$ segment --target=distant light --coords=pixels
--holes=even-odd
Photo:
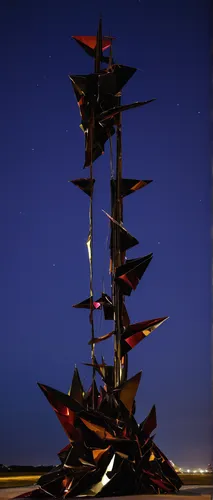
[[[208,469],[205,469],[206,474],[208,471]]]
[[[194,470],[193,473],[197,473],[197,470]]]
[[[187,473],[190,473],[192,471],[189,469],[187,469]]]

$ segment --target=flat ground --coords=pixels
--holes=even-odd
[[[201,487],[197,486],[184,486],[179,495],[183,498],[180,500],[189,500],[187,496],[194,496],[191,498],[195,499],[198,494],[198,496],[202,495],[201,500],[213,500],[213,486],[206,486]],[[24,488],[2,488],[0,491],[0,500],[12,500],[16,496],[23,494],[29,490],[29,486]],[[148,500],[156,500],[156,496],[132,496],[134,497],[127,497],[127,500],[139,500],[139,497],[141,500],[145,500],[145,498]],[[177,495],[161,495],[162,500],[177,500]],[[122,497],[115,499],[113,500],[121,500]]]
[[[20,487],[4,488],[0,489],[0,500],[7,500],[12,499],[16,496],[23,494],[31,489],[29,486],[27,487]]]
[[[0,474],[0,500],[8,500],[13,498],[31,489],[34,489],[34,486],[33,486],[40,476],[38,475],[26,474],[24,475],[20,473],[19,475],[11,476],[11,474]],[[192,475],[186,474],[188,475],[181,475],[181,478],[184,484],[179,494],[180,496],[203,495],[208,495],[208,498],[213,500],[213,474],[208,474],[198,475],[194,474]],[[169,497],[163,496],[164,500]],[[148,497],[151,499],[157,497]]]
[[[186,485],[182,487],[179,493],[179,495],[183,496],[198,495],[210,495],[213,500],[213,485],[205,485],[201,486],[201,485]]]

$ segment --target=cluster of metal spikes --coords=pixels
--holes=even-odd
[[[124,111],[151,103],[154,99],[125,105],[121,101],[121,91],[137,69],[113,63],[112,48],[113,37],[102,37],[102,23],[100,19],[97,36],[74,36],[75,41],[94,59],[94,73],[87,75],[69,75],[77,100],[81,117],[81,125],[85,138],[85,150],[84,167],[89,169],[89,176],[71,181],[90,197],[89,215],[89,234],[87,242],[90,273],[90,296],[73,307],[88,309],[91,328],[91,362],[86,364],[92,367],[92,383],[88,391],[84,391],[77,368],[75,368],[70,392],[66,394],[42,384],[38,384],[55,412],[69,440],[69,444],[57,454],[61,463],[39,479],[36,489],[26,494],[21,498],[66,498],[86,496],[106,497],[139,494],[170,493],[178,491],[182,484],[180,479],[170,462],[155,443],[153,432],[157,426],[155,405],[147,416],[139,425],[135,419],[135,399],[141,376],[141,372],[128,379],[128,353],[140,342],[168,318],[162,317],[131,324],[125,304],[125,297],[130,295],[137,287],[152,259],[152,254],[133,259],[126,259],[126,252],[139,243],[123,226],[123,198],[149,184],[152,181],[122,178],[122,125],[121,118]],[[93,288],[93,193],[94,189],[93,164],[104,152],[105,142],[110,141],[110,153],[112,149],[111,137],[116,133],[116,173],[111,167],[111,215],[106,214],[110,221],[111,230],[110,249],[111,296],[103,292],[98,299],[94,299]],[[110,366],[103,360],[98,362],[95,355],[95,345],[110,338],[114,337],[114,363]],[[114,321],[114,330],[105,335],[96,338],[93,315],[95,310],[103,310],[105,320]],[[98,389],[96,382],[96,372],[103,379],[103,385]],[[109,56],[104,55],[109,50]]]

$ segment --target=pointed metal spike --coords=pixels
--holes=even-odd
[[[108,110],[104,111],[97,117],[97,121],[99,121],[99,123],[103,123],[106,120],[113,118],[118,114],[119,114],[124,111],[131,109],[138,108],[136,107],[141,107],[155,101],[156,100],[155,98],[150,100],[141,102],[138,101],[134,103],[128,105],[116,106],[115,107]]]
[[[90,310],[91,306],[90,305],[90,297],[81,302],[73,305],[72,307],[75,308],[82,309],[86,309]],[[102,305],[101,302],[97,301],[93,301],[93,309],[96,310],[100,309]]]
[[[117,225],[120,229],[120,251],[123,252],[127,251],[128,249],[132,248],[138,244],[138,240],[134,237],[124,228],[123,224],[119,223],[112,217],[106,212],[102,210],[104,214],[108,217],[113,224]],[[111,236],[110,248],[113,248],[114,244],[113,239],[113,230]]]
[[[121,182],[121,193],[123,197],[127,196],[141,189],[146,186],[152,182],[154,181],[150,180],[145,180],[129,179],[123,178]]]
[[[84,391],[83,387],[78,370],[76,366],[75,367],[72,380],[72,381],[68,394],[71,398],[83,405],[84,395]]]
[[[157,426],[156,408],[154,404],[148,415],[144,421],[140,424],[140,428],[148,437],[154,431]]]
[[[92,179],[92,183],[90,178],[78,178],[80,179],[72,180],[67,181],[70,182],[81,189],[84,193],[91,197],[94,187],[95,179]]]
[[[166,321],[169,317],[160,317],[162,318],[157,318],[133,324],[128,326],[125,331],[122,337],[121,342],[121,355],[123,356],[125,355],[153,331]]]
[[[119,391],[120,393],[120,400],[123,403],[130,413],[132,412],[134,400],[139,386],[142,374],[142,370],[134,376],[128,380],[123,383],[121,387],[116,390],[116,392]]]
[[[122,292],[125,295],[130,296],[132,291],[136,289],[142,277],[151,261],[153,257],[153,253],[151,253],[143,257],[135,259],[127,259],[125,263],[116,269],[116,276],[115,278],[118,282]]]

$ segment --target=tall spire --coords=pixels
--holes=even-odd
[[[42,476],[38,481],[39,489],[27,494],[28,498],[52,496],[52,498],[98,497],[161,493],[173,493],[179,490],[182,483],[169,461],[156,445],[152,434],[157,424],[155,405],[139,426],[134,417],[136,406],[135,400],[141,377],[141,371],[128,379],[128,357],[134,349],[169,317],[165,316],[131,324],[125,301],[135,290],[152,260],[152,253],[138,258],[126,258],[126,252],[139,243],[123,226],[123,203],[126,196],[148,185],[152,181],[122,178],[122,113],[127,110],[142,107],[154,99],[126,104],[121,104],[121,90],[135,72],[135,68],[114,64],[112,57],[112,38],[102,36],[102,20],[100,19],[96,36],[77,36],[73,37],[86,53],[94,58],[94,73],[87,75],[69,75],[81,114],[81,128],[85,136],[85,149],[84,166],[89,168],[89,177],[76,179],[71,182],[89,196],[89,232],[87,243],[89,262],[89,297],[73,305],[77,310],[85,309],[89,314],[90,328],[88,335],[88,343],[91,349],[91,361],[84,364],[92,369],[92,380],[86,392],[83,387],[77,367],[75,367],[71,386],[68,394],[43,384],[38,384],[59,420],[69,440],[69,444],[58,453],[61,463],[49,473]],[[110,247],[112,296],[108,295],[104,289],[94,294],[93,273],[93,196],[94,192],[93,163],[104,153],[104,145],[108,140],[110,144],[111,215],[105,213],[110,221],[111,229]],[[114,343],[114,363],[108,365],[102,356],[100,363],[96,358],[95,349],[96,344],[103,346],[106,341],[111,342],[113,337]],[[114,330],[95,337],[94,316],[103,311],[105,321],[114,320]],[[114,174],[112,134],[116,134],[116,166]],[[96,373],[102,378],[103,384],[98,390],[95,378]],[[81,331],[73,336],[80,344],[81,340]],[[110,48],[109,58],[102,54]],[[108,64],[107,68],[101,69],[101,63]]]
[[[113,241],[114,245],[112,256],[113,258],[113,275],[114,281],[113,288],[113,294],[115,317],[115,340],[114,347],[115,345],[114,354],[115,382],[116,386],[119,386],[121,379],[121,337],[123,328],[122,321],[122,294],[117,282],[116,283],[115,277],[116,269],[122,264],[121,243],[120,239],[121,235],[120,227],[117,224],[112,230],[114,237]],[[122,122],[121,113],[118,113],[116,121],[116,183],[115,198],[113,210],[113,215],[118,224],[122,224],[123,220],[123,206],[121,193],[122,171]],[[118,105],[121,106],[121,92],[118,96]]]

